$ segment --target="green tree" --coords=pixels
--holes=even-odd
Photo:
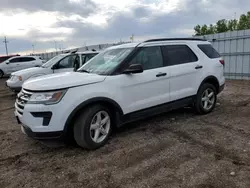
[[[194,27],[195,35],[197,36],[211,34],[225,32],[229,31],[242,30],[250,29],[250,11],[245,14],[242,14],[239,19],[240,20],[234,19],[228,20],[224,19],[218,20],[216,24],[215,25],[211,24],[209,26],[205,25],[202,26],[198,25]]]
[[[207,34],[214,34],[215,32],[215,26],[212,24],[210,24],[209,28],[207,30]]]
[[[208,28],[206,24],[202,26],[201,29],[201,35],[206,35],[208,30]]]
[[[227,22],[227,20],[223,19],[218,21],[217,20],[216,27],[216,33],[220,33],[228,31]]]
[[[250,29],[250,12],[247,12],[247,23],[246,26],[247,24],[247,29]]]
[[[228,29],[228,30],[232,31],[237,30],[238,22],[236,19],[233,19],[228,21],[228,27],[227,25]]]
[[[195,35],[196,36],[200,36],[201,34],[201,27],[202,26],[198,25],[194,27]]]
[[[237,28],[238,30],[242,30],[247,29],[247,25],[248,19],[246,15],[244,14],[243,13],[240,17]]]
[[[243,14],[241,15],[239,21],[238,26],[238,30],[250,29],[250,12],[247,12],[246,16],[245,14]]]

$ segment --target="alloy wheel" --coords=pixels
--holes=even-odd
[[[110,130],[111,122],[109,114],[105,111],[100,111],[96,113],[92,119],[90,127],[90,136],[92,140],[96,143],[99,143],[103,141],[107,136]]]
[[[203,92],[201,101],[202,105],[203,108],[208,111],[209,110],[212,108],[215,102],[215,95],[214,91],[210,88],[208,88]]]

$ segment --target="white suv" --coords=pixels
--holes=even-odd
[[[41,66],[45,61],[40,58],[42,57],[34,56],[14,56],[16,57],[9,58],[9,59],[5,61],[0,64],[0,78],[4,76],[5,75],[9,75],[13,72],[28,68],[37,66]]]
[[[56,73],[65,72],[76,70],[84,64],[93,57],[99,53],[100,52],[94,51],[84,51],[86,52],[69,53],[65,54],[61,54],[51,59],[47,62],[42,65],[42,66],[26,69],[12,73],[10,77],[6,82],[6,86],[10,88],[11,90],[15,92],[19,92],[21,89],[24,82],[29,79],[40,76],[45,75]]]
[[[19,123],[23,123],[21,127],[23,132],[32,137],[38,139],[64,137],[68,138],[73,137],[79,146],[89,149],[95,149],[100,147],[106,143],[108,138],[111,133],[112,128],[121,126],[126,123],[167,111],[189,105],[193,105],[200,114],[205,114],[211,112],[214,108],[216,104],[217,94],[221,92],[224,87],[225,78],[223,77],[224,62],[218,53],[214,49],[209,42],[198,39],[190,39],[159,39],[149,40],[138,44],[132,43],[108,48],[93,58],[76,72],[58,74],[39,77],[29,80],[23,84],[22,90],[18,95],[15,105],[15,114]]]

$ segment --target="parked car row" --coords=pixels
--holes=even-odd
[[[9,75],[13,72],[24,69],[32,67],[41,66],[45,61],[40,58],[42,57],[34,56],[16,56],[9,58],[1,63],[0,66],[0,78],[4,76],[5,75]]]
[[[89,51],[85,52],[81,52],[73,53],[61,54],[57,56],[56,56],[47,62],[43,64],[36,67],[26,69],[22,70],[12,73],[10,77],[7,81],[6,84],[11,90],[15,92],[19,92],[21,90],[23,82],[25,81],[32,78],[44,75],[63,72],[69,72],[77,69],[84,64],[98,53],[99,52],[93,51]]]
[[[186,38],[182,39],[153,39],[138,43],[125,44],[108,48],[86,62],[87,54],[82,53],[72,54],[66,54],[53,58],[41,67],[21,71],[11,74],[17,79],[25,81],[15,103],[15,115],[24,133],[36,139],[49,139],[53,138],[74,139],[79,146],[89,149],[96,149],[102,146],[107,142],[112,129],[127,123],[174,109],[186,106],[193,106],[199,114],[206,114],[212,111],[216,104],[217,96],[224,88],[225,79],[223,75],[224,61],[216,50],[206,40]],[[73,69],[72,61],[75,61],[78,56],[80,67],[71,72],[63,72],[68,68]],[[29,79],[28,77],[41,74],[49,74]]]
[[[1,63],[7,60],[12,57],[21,56],[19,55],[9,55],[5,56],[0,56],[0,63]]]

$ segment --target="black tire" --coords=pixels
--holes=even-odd
[[[197,112],[197,113],[202,114],[207,114],[211,112],[215,108],[217,99],[217,92],[215,86],[209,83],[204,83],[199,89],[199,91],[198,91],[194,105],[194,107]],[[214,101],[210,109],[205,109],[202,103],[202,97],[204,93],[207,89],[212,90],[214,93]]]
[[[112,129],[112,117],[110,112],[109,109],[104,106],[100,105],[94,105],[87,108],[81,112],[75,122],[73,131],[74,133],[74,138],[76,142],[80,147],[91,150],[97,149],[101,147],[106,144],[109,137],[111,133]],[[106,137],[102,142],[98,143],[94,142],[91,137],[90,128],[91,122],[95,115],[101,111],[103,111],[107,112],[110,118],[111,122],[110,128],[108,133]]]
[[[4,73],[1,69],[0,71],[0,77],[1,79],[4,75]]]

